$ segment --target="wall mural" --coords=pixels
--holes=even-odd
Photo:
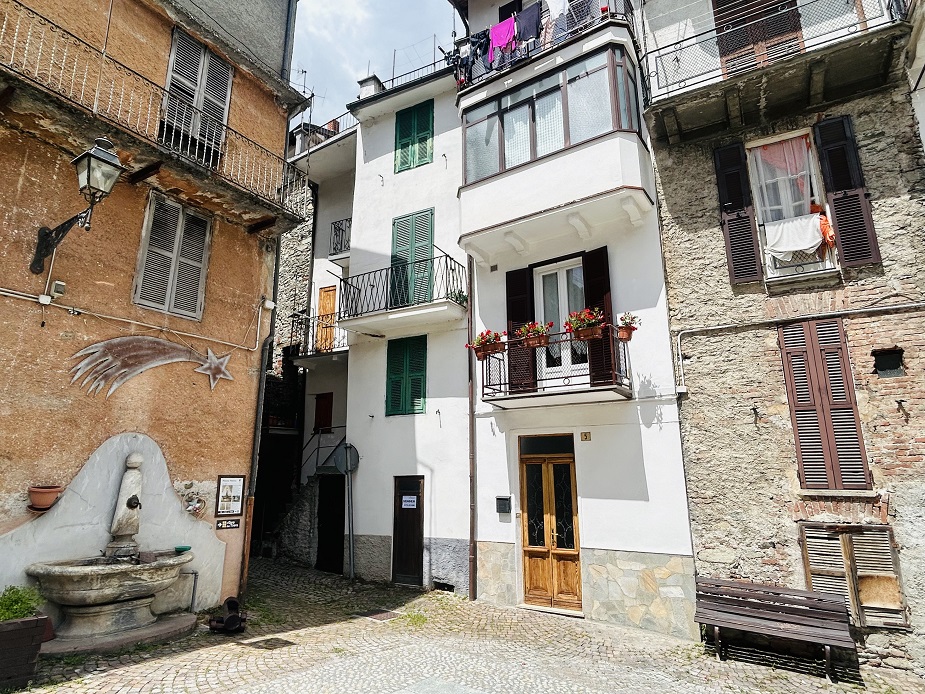
[[[78,387],[88,386],[88,394],[98,394],[107,385],[111,386],[106,394],[107,398],[124,383],[151,368],[178,362],[191,362],[201,365],[193,371],[208,375],[212,391],[220,379],[234,380],[226,367],[232,353],[217,357],[210,348],[205,357],[185,346],[159,338],[143,336],[129,336],[111,339],[91,345],[73,355],[71,359],[84,358],[71,369],[73,384],[83,377]]]

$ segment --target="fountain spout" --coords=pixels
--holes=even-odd
[[[105,553],[106,557],[132,557],[138,554],[138,545],[134,538],[139,529],[139,514],[141,507],[139,496],[141,492],[142,474],[140,468],[143,458],[139,453],[132,453],[125,460],[125,469],[117,498],[110,531],[113,538],[106,548]]]

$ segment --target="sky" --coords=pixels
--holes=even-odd
[[[449,50],[455,15],[457,35],[464,35],[462,23],[447,0],[300,0],[298,5],[291,80],[301,88],[304,79],[307,88],[316,94],[310,120],[317,124],[322,124],[346,111],[346,104],[356,100],[359,88],[357,82],[373,72],[383,81],[392,77],[393,55],[395,50],[395,76],[434,62],[434,34],[438,45]]]

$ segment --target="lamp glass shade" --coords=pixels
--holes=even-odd
[[[112,144],[102,138],[98,138],[94,147],[77,157],[73,161],[77,174],[80,193],[102,199],[110,193],[124,168],[115,152],[111,151]]]

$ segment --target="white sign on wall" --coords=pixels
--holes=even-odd
[[[413,509],[417,508],[417,496],[402,496],[402,503],[401,507],[404,509]]]

